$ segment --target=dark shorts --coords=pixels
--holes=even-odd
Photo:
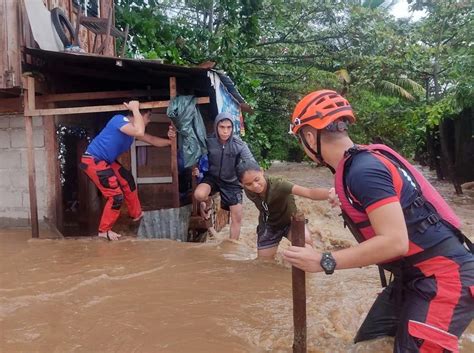
[[[228,211],[230,206],[233,206],[238,204],[242,204],[243,195],[242,188],[240,185],[233,184],[224,182],[213,176],[208,174],[206,174],[201,182],[210,185],[211,189],[211,193],[219,192],[221,199],[221,208]]]
[[[260,250],[275,247],[279,244],[283,237],[288,237],[290,229],[290,224],[286,226],[282,227],[272,227],[268,225],[264,224],[259,224],[257,228],[257,248]]]
[[[449,259],[439,256],[420,264],[426,272],[426,276],[422,276],[403,283],[403,285],[398,281],[393,282],[380,294],[370,310],[355,339],[357,342],[384,336],[395,336],[394,353],[419,352],[428,352],[439,353],[457,351],[458,347],[458,339],[474,318],[474,262],[466,263],[460,266]],[[438,268],[441,264],[445,269],[431,272],[431,268]]]

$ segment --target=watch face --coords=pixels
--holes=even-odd
[[[332,270],[334,266],[334,263],[330,258],[326,257],[323,261],[323,267],[328,270]]]
[[[336,263],[334,259],[330,253],[324,253],[322,257],[320,265],[324,269],[327,274],[329,274],[333,273],[336,266]]]

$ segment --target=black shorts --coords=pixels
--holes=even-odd
[[[230,206],[233,206],[238,204],[242,204],[243,195],[242,188],[240,185],[229,183],[224,182],[213,176],[208,174],[206,174],[201,182],[210,185],[211,189],[211,193],[219,192],[221,199],[221,208],[228,211]]]
[[[275,247],[279,244],[283,237],[288,237],[291,225],[289,224],[283,227],[273,227],[266,224],[259,224],[257,228],[257,249],[260,250]]]

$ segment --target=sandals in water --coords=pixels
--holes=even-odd
[[[98,238],[104,239],[110,241],[112,241],[112,239],[109,235],[109,231],[104,232],[105,234],[105,236],[101,235],[98,235]]]

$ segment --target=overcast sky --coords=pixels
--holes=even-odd
[[[399,0],[397,4],[393,6],[390,12],[390,13],[396,17],[401,18],[410,17],[415,21],[422,17],[425,13],[423,11],[419,11],[411,12],[410,13],[408,4],[406,0]]]

